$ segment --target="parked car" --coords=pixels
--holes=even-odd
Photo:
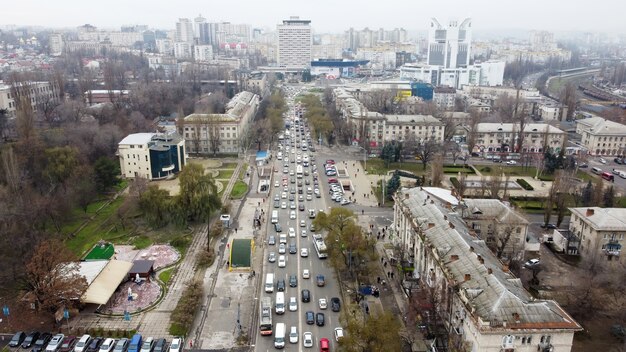
[[[169,348],[169,352],[182,352],[183,348],[183,341],[182,337],[175,337],[172,341]]]
[[[334,312],[339,312],[341,307],[340,299],[337,297],[332,297],[330,301],[331,303],[331,310]]]
[[[344,337],[344,331],[342,327],[338,327],[334,329],[335,340],[337,341],[337,342]]]
[[[167,343],[166,339],[162,339],[157,339],[154,345],[153,352],[165,352]]]
[[[535,267],[536,266],[540,264],[540,260],[538,259],[531,259],[524,263],[524,267],[529,268]]]
[[[91,336],[87,334],[86,334],[82,336],[81,336],[76,345],[74,348],[74,352],[85,352],[85,351],[88,347],[91,341]]]
[[[57,350],[60,352],[69,352],[73,350],[74,346],[76,343],[76,337],[74,336],[68,336],[63,339],[63,341],[59,349]]]
[[[38,339],[40,335],[40,333],[36,331],[32,331],[32,332],[28,334],[22,343],[21,346],[23,349],[27,349],[33,346]]]
[[[113,352],[126,352],[127,348],[128,348],[129,340],[126,338],[122,338],[118,340],[114,347]]]
[[[26,333],[22,331],[18,331],[20,332],[15,333],[10,341],[8,345],[10,347],[17,347],[21,345],[24,341],[26,338]]]
[[[92,338],[89,344],[86,349],[86,352],[98,352],[99,349],[104,340],[102,337],[95,337],[93,338]]]
[[[46,352],[56,352],[59,348],[65,337],[63,334],[55,334],[51,339],[48,344],[46,348]]]
[[[33,347],[32,352],[39,352],[43,351],[45,347],[51,339],[52,337],[53,336],[49,333],[41,333],[39,337],[35,342]]]

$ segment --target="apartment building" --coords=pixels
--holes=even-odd
[[[564,146],[566,136],[565,132],[555,127],[548,124],[536,123],[529,123],[524,126],[523,137],[523,141],[521,150],[516,150],[519,136],[519,125],[514,123],[479,123],[476,128],[475,132],[467,131],[470,133],[476,133],[476,144],[472,152],[517,152],[542,153],[547,149],[557,154]]]
[[[28,95],[27,99],[30,99],[33,111],[37,111],[45,104],[47,104],[52,101],[59,101],[59,89],[49,82],[22,82],[17,89],[21,95],[22,94]],[[0,109],[3,109],[7,110],[9,118],[15,118],[18,103],[15,96],[15,89],[12,89],[11,85],[7,84],[0,80]]]
[[[277,63],[280,67],[293,68],[309,68],[311,60],[312,30],[309,20],[301,20],[298,16],[293,16],[288,20],[283,20],[282,24],[277,25],[278,37]]]
[[[506,351],[525,352],[571,351],[574,333],[583,329],[556,301],[537,299],[525,290],[521,282],[493,253],[484,241],[477,237],[462,217],[459,205],[452,202],[443,202],[421,188],[402,189],[395,194],[393,231],[396,244],[412,257],[413,270],[412,277],[420,279],[422,299],[436,302],[432,309],[446,327],[448,345],[469,351],[496,352]]]
[[[118,155],[120,162],[121,177],[130,178],[140,177],[150,180],[164,179],[172,176],[182,170],[187,161],[187,157],[184,144],[184,140],[176,133],[135,133],[127,136],[118,143]]]
[[[446,111],[451,111],[455,110],[456,90],[455,88],[444,86],[439,87],[435,87],[433,91],[433,101],[439,109]]]
[[[182,132],[188,152],[196,154],[212,154],[237,153],[248,146],[246,145],[250,127],[258,110],[260,97],[250,92],[243,91],[233,97],[226,107],[226,112],[223,114],[191,114],[185,117],[182,126]]]
[[[605,156],[611,156],[624,155],[626,146],[626,125],[615,122],[599,117],[594,117],[590,118],[576,120],[576,133],[581,136],[581,143],[588,151],[590,155]]]
[[[572,214],[570,219],[569,230],[578,240],[579,244],[578,249],[578,253],[584,258],[591,259],[598,258],[601,263],[607,263],[622,266],[626,260],[621,254],[621,248],[626,242],[624,238],[626,234],[626,208],[612,208],[586,207],[584,208],[569,208]]]

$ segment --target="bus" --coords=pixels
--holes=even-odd
[[[261,299],[260,312],[260,331],[261,335],[272,335],[273,331],[272,332],[273,327],[272,322],[272,303],[270,297],[264,297]]]
[[[302,165],[298,165],[296,168],[296,172],[297,178],[301,179],[303,176],[303,167]]]
[[[319,259],[323,259],[327,258],[328,254],[327,253],[327,248],[322,236],[319,234],[315,234],[314,236],[313,234],[314,246],[316,251]]]

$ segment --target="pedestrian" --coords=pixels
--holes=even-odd
[[[392,273],[391,271],[391,277],[393,280],[394,275],[393,271]]]
[[[364,215],[364,209],[362,209],[362,215]]]
[[[192,348],[193,348],[193,343],[191,339],[189,342],[189,347]]]
[[[385,258],[381,257],[381,263],[383,263],[384,259]]]
[[[385,240],[385,234],[383,234],[382,237],[383,240]]]
[[[380,234],[377,235],[377,240],[380,240]]]
[[[378,275],[377,279],[377,283],[380,284],[381,280],[381,279]]]
[[[361,169],[357,168],[357,172],[360,172],[360,170]]]
[[[384,262],[384,267],[388,266],[387,265],[387,262]]]
[[[381,236],[381,232],[379,230],[378,232],[378,236],[380,237]]]
[[[235,228],[235,232],[237,235],[237,228]]]
[[[387,276],[389,279],[390,275],[390,272],[387,272]]]

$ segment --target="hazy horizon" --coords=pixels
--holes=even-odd
[[[392,7],[381,2],[348,0],[341,2],[322,0],[310,3],[282,0],[274,0],[263,2],[251,0],[235,0],[224,5],[208,5],[189,0],[178,0],[174,10],[170,1],[159,0],[127,2],[120,0],[111,0],[107,2],[83,2],[77,3],[73,0],[46,1],[42,0],[10,1],[4,5],[0,25],[37,26],[52,28],[73,28],[88,23],[102,29],[118,29],[123,25],[145,24],[151,28],[167,30],[175,29],[177,18],[194,18],[201,14],[210,22],[244,23],[256,28],[274,29],[277,24],[293,15],[310,20],[316,33],[340,33],[350,28],[390,29],[402,27],[411,32],[427,31],[429,18],[436,17],[444,24],[450,19],[472,18],[472,25],[475,32],[483,32],[493,30],[527,31],[536,29],[557,32],[603,32],[611,34],[626,34],[626,22],[622,19],[626,8],[626,2],[614,0],[598,0],[592,7],[580,0],[566,1],[562,0],[550,1],[529,0],[525,2],[478,0],[471,3],[459,0],[451,0],[444,3],[430,0],[418,3],[403,3]]]

